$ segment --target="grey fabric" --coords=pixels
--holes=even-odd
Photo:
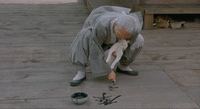
[[[137,56],[140,52],[143,46],[144,42],[144,40],[141,34],[139,34],[135,40],[132,45],[128,46],[126,50],[125,50],[121,59],[120,62],[121,65],[126,67],[127,66],[134,61]]]
[[[92,32],[91,28],[83,28],[78,34],[72,43],[70,47],[70,61],[75,65],[78,70],[85,72],[86,68],[89,64],[88,58],[89,56],[89,48],[90,40],[92,33]]]
[[[104,57],[104,50],[101,45],[108,45],[112,44],[116,42],[116,36],[114,30],[114,23],[113,23],[116,19],[118,17],[122,15],[122,12],[128,14],[129,14],[130,10],[131,9],[113,6],[102,6],[92,11],[91,13],[86,20],[83,26],[83,29],[80,31],[70,47],[70,61],[76,66],[78,70],[83,71],[85,71],[85,67],[87,67],[89,63],[88,59],[90,56],[90,63],[93,76],[101,76],[106,75],[112,72],[109,65],[105,62]],[[137,22],[137,31],[135,31],[134,35],[130,38],[131,42],[124,56],[127,59],[123,61],[123,65],[127,65],[134,60],[137,55],[141,49],[143,45],[138,46],[140,47],[135,47],[132,51],[130,48],[132,44],[136,43],[138,35],[141,31],[142,24],[143,24],[141,15],[140,11],[135,13],[131,13],[131,16],[135,16],[134,18]]]
[[[93,10],[88,17],[85,22],[83,26],[83,28],[87,28],[89,26],[93,26],[98,18],[101,18],[99,17],[103,14],[105,14],[105,12],[111,12],[122,13],[123,11],[127,13],[129,13],[131,9],[122,7],[112,6],[103,6],[99,7]]]

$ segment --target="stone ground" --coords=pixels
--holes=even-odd
[[[197,27],[191,27],[175,30],[169,29],[143,30],[142,33],[145,39],[145,44],[140,54],[131,66],[135,70],[141,71],[138,77],[133,77],[117,73],[117,85],[119,88],[111,92],[107,87],[112,84],[106,77],[93,78],[90,72],[87,73],[87,80],[83,82],[80,86],[75,87],[71,87],[69,83],[76,73],[76,70],[69,61],[69,47],[75,37],[81,28],[89,13],[88,9],[84,2],[80,0],[58,1],[37,0],[34,2],[30,1],[26,2],[10,0],[0,0],[0,86],[0,108],[73,108],[84,108],[88,109],[103,108],[154,108],[169,108],[200,109],[200,50],[200,27],[198,22]],[[121,94],[121,98],[116,99],[117,103],[104,106],[105,105],[99,105],[93,96],[100,96],[104,92],[113,97]],[[78,91],[86,92],[89,96],[87,102],[82,105],[75,105],[71,100],[70,95]]]

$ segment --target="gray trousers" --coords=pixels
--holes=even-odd
[[[144,39],[142,35],[140,34],[139,34],[133,43],[133,44],[128,47],[127,48],[124,52],[124,53],[121,59],[120,58],[120,63],[121,65],[126,67],[127,66],[131,63],[133,62],[140,52],[142,48],[144,43]]]
[[[86,68],[89,64],[89,49],[90,41],[89,43],[92,34],[92,30],[89,28],[83,28],[78,34],[72,43],[70,47],[70,55],[69,57],[72,64],[76,66],[77,70],[86,72]],[[134,61],[137,56],[140,52],[143,46],[144,40],[142,36],[142,35],[139,34],[133,43],[125,50],[123,55],[120,61],[120,64],[123,66],[127,66]]]

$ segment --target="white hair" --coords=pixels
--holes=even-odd
[[[127,33],[132,34],[134,31],[135,33],[136,28],[136,24],[135,20],[132,16],[128,15],[123,15],[119,17],[118,17],[116,21],[117,23],[117,29],[119,30],[123,29],[121,28],[124,27]]]

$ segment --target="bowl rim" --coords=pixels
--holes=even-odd
[[[75,92],[77,93],[73,93],[71,96],[72,99],[83,99],[88,97],[88,95],[86,93],[82,92]],[[84,98],[77,98],[78,96],[82,96]]]

